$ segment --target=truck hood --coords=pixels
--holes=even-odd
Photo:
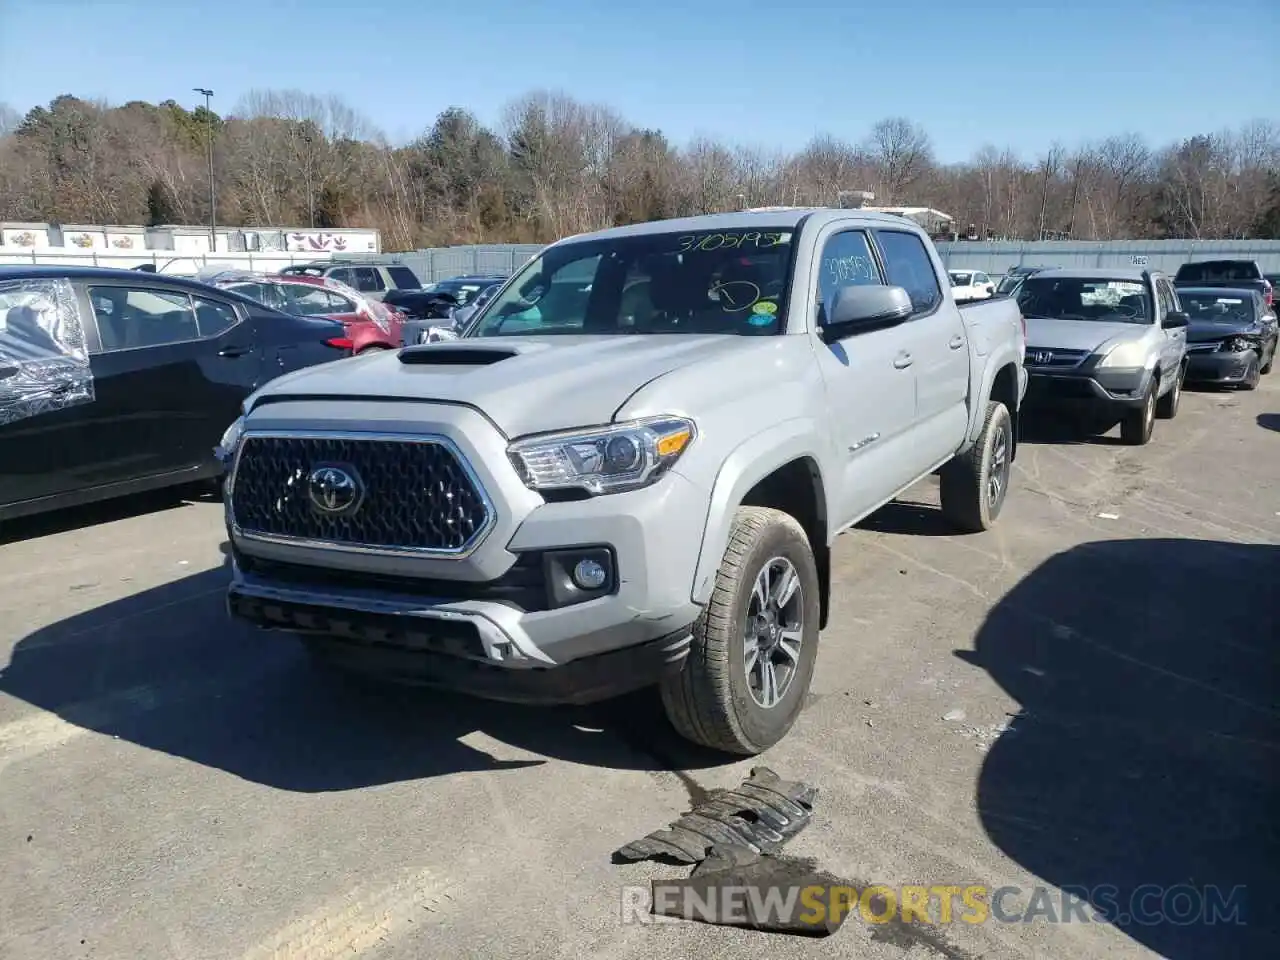
[[[1026,320],[1027,334],[1027,346],[1031,348],[1094,351],[1106,344],[1118,343],[1127,340],[1139,340],[1150,330],[1150,326],[1116,322],[1081,321],[1044,318],[1028,316]]]
[[[638,389],[672,371],[706,360],[758,349],[763,338],[716,335],[607,335],[466,339],[386,351],[306,368],[279,378],[264,386],[252,399],[252,407],[279,400],[299,398],[419,400],[466,404],[483,412],[509,437],[611,422],[616,412]]]

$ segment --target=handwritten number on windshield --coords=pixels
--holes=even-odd
[[[740,234],[723,234],[693,235],[681,237],[679,241],[679,253],[695,251],[707,252],[722,249],[768,249],[784,243],[784,233],[773,233],[748,232]]]

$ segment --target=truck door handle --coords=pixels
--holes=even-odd
[[[913,362],[912,356],[908,353],[901,353],[893,360],[893,366],[897,369],[904,369],[910,366]]]
[[[957,335],[950,341],[948,345],[950,349],[954,350],[962,348],[965,342],[963,336]]]
[[[228,346],[218,351],[218,355],[222,357],[227,357],[231,358],[243,356],[251,352],[252,348],[248,346],[238,345],[240,346]]]

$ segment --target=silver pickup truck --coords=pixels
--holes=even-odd
[[[1178,412],[1187,366],[1187,316],[1168,277],[1156,272],[1118,269],[1046,269],[1025,278],[1014,297],[1026,319],[1028,334],[1026,364],[1030,378],[1028,406],[1062,407],[1088,415],[1099,414],[1113,424],[1119,418],[1123,442],[1144,446],[1151,438],[1156,417],[1172,419]]]
[[[956,308],[942,262],[925,233],[906,219],[858,211],[775,209],[635,225],[567,239],[549,246],[510,279],[457,340],[344,361],[305,374],[280,378],[250,398],[221,445],[230,465],[224,502],[235,570],[227,601],[234,617],[299,635],[323,662],[507,701],[581,703],[656,684],[673,724],[685,737],[725,752],[754,755],[784,737],[802,708],[829,608],[830,548],[837,535],[933,471],[940,473],[942,510],[962,530],[981,531],[997,519],[1009,488],[1024,381],[1022,317],[1011,299]]]

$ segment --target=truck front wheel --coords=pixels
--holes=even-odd
[[[690,653],[681,671],[662,681],[661,694],[666,712],[676,730],[687,739],[716,750],[739,755],[756,755],[784,738],[802,711],[813,673],[819,635],[820,583],[812,548],[803,528],[791,515],[771,508],[743,507],[736,511],[730,536],[710,602],[695,625]]]
[[[1014,439],[1012,421],[1008,408],[1000,401],[988,401],[982,429],[977,441],[969,450],[946,464],[940,473],[940,496],[943,515],[951,523],[964,532],[980,532],[989,529],[998,517],[1006,497],[1011,476]]]

